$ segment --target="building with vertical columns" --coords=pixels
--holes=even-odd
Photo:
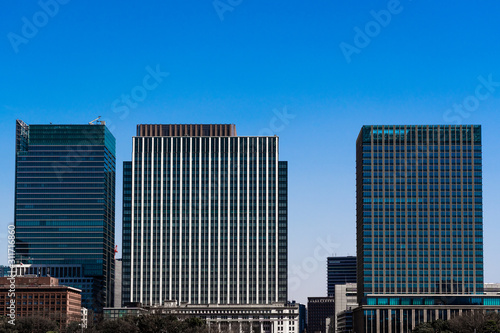
[[[142,306],[138,303],[131,307],[117,308],[105,308],[103,314],[105,320],[112,320],[129,316],[138,316],[150,314],[158,314],[175,316],[178,320],[183,320],[196,317],[205,320],[210,332],[230,332],[293,333],[303,333],[305,325],[305,306],[294,302],[254,305],[236,305],[224,304],[220,305],[210,304],[206,305],[194,304],[184,304],[178,305],[177,301],[167,301],[161,306]]]
[[[498,298],[487,299],[483,297],[483,232],[481,126],[475,125],[413,125],[409,126],[363,126],[357,140],[356,170],[357,216],[357,287],[358,301],[361,307],[355,310],[355,331],[360,332],[406,332],[422,321],[443,320],[480,306],[500,306]]]
[[[137,125],[137,134],[133,139],[132,161],[124,162],[123,245],[123,303],[138,302],[148,306],[161,305],[170,300],[191,304],[268,304],[287,301],[287,162],[279,161],[279,137],[237,136],[235,125]]]

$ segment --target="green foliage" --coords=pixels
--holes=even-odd
[[[434,333],[435,331],[431,323],[424,323],[417,325],[413,330],[412,332],[415,333]]]
[[[500,333],[500,325],[498,321],[493,320],[489,320],[485,323],[483,332],[486,333]]]
[[[104,333],[139,333],[139,330],[135,323],[131,320],[120,318],[121,319],[103,321],[99,326],[97,332]]]
[[[452,333],[449,326],[448,322],[441,320],[437,320],[429,323],[422,323],[416,326],[412,332],[415,333]]]
[[[434,328],[435,332],[440,333],[445,333],[449,332],[451,333],[449,329],[449,323],[440,319],[438,319],[432,323],[432,327]]]
[[[31,317],[21,317],[16,319],[15,324],[15,332],[20,333],[46,333],[49,331],[58,331],[58,326],[56,322],[44,317],[35,316]]]
[[[476,311],[472,313],[465,313],[452,319],[447,321],[439,320],[429,323],[423,323],[415,327],[412,333],[500,333],[500,314],[494,313],[484,313],[481,311]]]
[[[66,329],[66,333],[80,333],[81,331],[80,323],[78,322],[71,322],[67,325]]]
[[[205,321],[199,318],[189,318],[185,320],[179,320],[174,316],[169,315],[169,316],[158,314],[150,314],[137,317],[125,317],[121,319],[102,321],[96,330],[88,331],[90,333],[167,333],[204,333],[209,332]]]

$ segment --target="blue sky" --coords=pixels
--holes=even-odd
[[[273,132],[281,137],[281,159],[289,161],[289,251],[290,277],[295,280],[288,297],[305,303],[307,296],[326,296],[325,254],[355,255],[355,141],[362,124],[479,124],[483,125],[485,244],[485,281],[500,282],[500,267],[495,260],[500,250],[499,199],[500,175],[494,171],[499,162],[500,141],[496,140],[500,106],[500,22],[498,18],[500,3],[491,1],[460,2],[448,3],[422,0],[380,1],[290,1],[275,3],[257,0],[229,0],[211,1],[151,1],[137,2],[60,0],[55,8],[53,0],[39,3],[35,1],[10,2],[0,13],[0,139],[3,144],[0,168],[4,174],[0,196],[0,209],[3,228],[0,232],[0,262],[7,263],[6,226],[13,221],[15,118],[29,123],[86,123],[98,116],[107,121],[117,140],[117,207],[121,205],[121,163],[130,158],[132,137],[137,123],[235,123],[240,136]],[[121,212],[120,208],[117,214],[117,243],[121,246]],[[147,78],[151,71],[160,71],[157,81]],[[341,46],[350,50],[346,58]]]

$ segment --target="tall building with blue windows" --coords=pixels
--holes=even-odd
[[[33,264],[40,267],[58,267],[48,271],[56,271],[68,279],[68,286],[79,281],[78,277],[85,278],[85,284],[92,283],[92,292],[82,299],[83,306],[99,311],[105,306],[112,306],[113,300],[114,256],[115,181],[115,138],[103,123],[83,125],[29,125],[18,119],[16,125],[16,160],[15,191],[16,261],[21,264]]]
[[[489,301],[471,296],[483,294],[483,221],[481,127],[477,125],[452,125],[392,126],[363,126],[357,140],[356,166],[357,220],[357,285],[358,301],[362,308],[357,310],[358,318],[359,332],[406,332],[420,322],[447,318]]]
[[[124,163],[123,258],[123,302],[141,302],[146,305],[160,305],[169,300],[194,304],[268,304],[287,301],[287,162],[279,161],[279,137],[237,136],[235,125],[137,125],[137,136],[133,137],[132,161]]]
[[[327,257],[327,293],[328,297],[335,297],[335,285],[344,285],[348,283],[356,283],[356,271],[357,267],[356,262],[356,256],[338,256],[334,257]]]

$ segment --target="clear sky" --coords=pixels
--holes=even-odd
[[[500,3],[496,1],[476,1],[440,2],[427,0],[375,1],[281,1],[277,3],[259,0],[147,1],[137,2],[60,0],[55,7],[53,0],[8,2],[0,13],[0,138],[2,153],[0,164],[3,176],[0,194],[0,264],[7,261],[7,225],[13,221],[14,202],[15,118],[30,124],[84,124],[99,116],[106,120],[117,140],[117,244],[121,245],[121,193],[122,161],[130,159],[132,138],[137,123],[235,123],[239,135],[276,134],[280,136],[281,159],[289,161],[289,232],[290,298],[304,303],[307,296],[326,296],[326,254],[355,255],[355,141],[362,124],[479,124],[483,125],[485,246],[485,281],[500,282],[500,267],[498,263],[500,227],[500,173],[495,171],[500,162],[500,140],[496,140],[500,123]]]

